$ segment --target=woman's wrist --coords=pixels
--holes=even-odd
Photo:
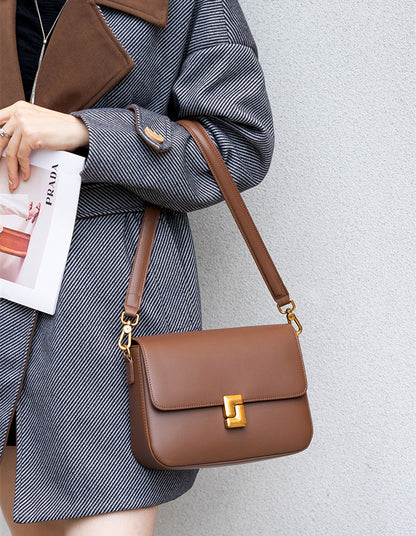
[[[75,149],[84,147],[87,148],[89,144],[89,133],[87,128],[84,122],[80,118],[70,115],[70,116],[74,123],[74,130],[73,134],[74,144],[73,150]]]

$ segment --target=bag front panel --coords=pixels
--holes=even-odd
[[[307,448],[312,438],[313,430],[306,390],[306,379],[298,338],[292,326],[284,324],[154,335],[136,338],[131,349],[133,370],[127,365],[129,388],[132,450],[139,462],[153,468],[176,468],[213,466],[253,461],[296,453]],[[223,395],[242,395],[246,425],[233,428],[226,428]]]

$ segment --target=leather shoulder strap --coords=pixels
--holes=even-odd
[[[187,129],[195,140],[211,171],[236,222],[240,231],[243,236],[261,274],[275,302],[281,307],[291,301],[287,290],[254,223],[245,203],[222,157],[210,136],[200,122],[193,120],[183,119],[176,122]],[[139,309],[154,237],[161,207],[147,203],[144,213],[135,256],[124,306],[126,314],[134,317]]]
[[[143,216],[140,231],[128,287],[124,304],[124,308],[126,315],[135,317],[139,310],[152,248],[154,238],[159,218],[160,211],[160,207],[147,202]]]

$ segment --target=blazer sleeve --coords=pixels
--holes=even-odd
[[[216,204],[224,198],[195,141],[185,128],[175,122],[181,118],[191,118],[200,121],[212,138],[229,169],[238,189],[242,192],[260,183],[266,175],[271,163],[274,146],[273,118],[256,44],[237,0],[217,0],[210,2],[199,2],[184,60],[172,88],[169,115],[161,114],[133,103],[126,108],[91,108],[71,113],[82,119],[89,131],[89,147],[81,178],[83,182],[113,183],[121,185],[148,202],[176,211],[189,212]],[[153,139],[146,127],[163,136],[163,141]],[[212,18],[212,13],[223,14]]]

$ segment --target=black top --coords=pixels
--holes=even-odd
[[[17,47],[26,101],[29,101],[41,51],[43,40],[42,32],[34,0],[18,0],[16,14],[16,31]],[[39,9],[46,36],[65,1],[65,0],[38,0]],[[48,44],[51,38],[49,37]]]

